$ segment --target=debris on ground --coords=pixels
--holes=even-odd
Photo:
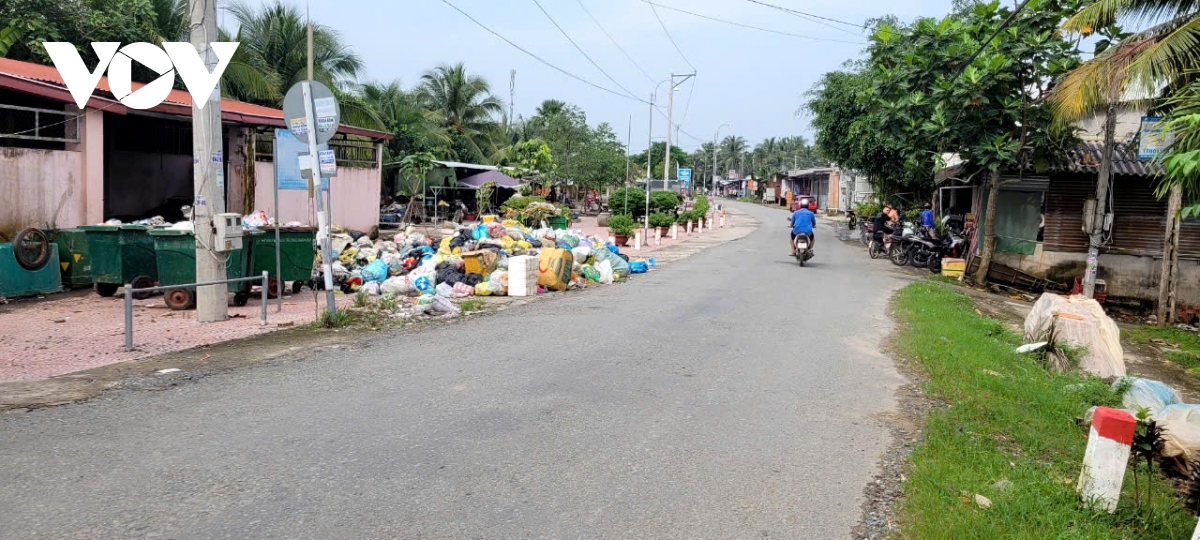
[[[1027,343],[1045,342],[1065,344],[1082,351],[1077,365],[1080,369],[1102,378],[1121,377],[1126,375],[1123,350],[1120,341],[1120,332],[1115,322],[1107,316],[1097,301],[1079,296],[1063,296],[1052,293],[1044,293],[1036,302],[1024,322],[1024,338]]]

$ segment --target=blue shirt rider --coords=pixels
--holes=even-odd
[[[920,222],[923,227],[930,228],[935,228],[934,214],[930,203],[925,203],[924,208],[920,213]]]
[[[803,206],[793,213],[789,220],[792,224],[792,230],[789,242],[792,255],[795,255],[795,246],[794,241],[797,235],[804,234],[809,237],[809,242],[810,248],[814,243],[814,228],[816,223],[815,214],[805,206]]]

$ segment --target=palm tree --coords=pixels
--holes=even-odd
[[[151,26],[150,30],[158,41],[169,42],[181,41],[185,42],[190,40],[188,29],[190,21],[189,4],[188,0],[150,0],[151,7],[155,14],[154,20],[150,21]]]
[[[730,135],[723,139],[718,147],[717,162],[720,166],[720,169],[725,171],[736,168],[741,160],[743,154],[748,149],[748,143],[743,137]]]
[[[481,77],[468,75],[463,64],[442,65],[422,75],[422,82],[417,91],[425,106],[439,115],[441,125],[449,130],[458,144],[471,154],[469,158],[484,162],[496,149],[496,141],[501,136],[500,125],[496,118],[504,112],[502,102],[491,94],[489,83]]]
[[[237,20],[239,27],[235,40],[240,42],[239,51],[244,50],[249,59],[246,64],[269,67],[276,77],[275,97],[266,104],[278,106],[287,90],[294,84],[307,79],[307,25],[298,9],[276,0],[258,10],[239,1],[228,8]],[[342,42],[339,34],[328,26],[313,24],[314,78],[332,88],[349,89],[362,66],[361,59]]]
[[[535,111],[536,116],[545,117],[551,116],[562,113],[568,106],[565,102],[554,99],[548,99],[543,101]]]

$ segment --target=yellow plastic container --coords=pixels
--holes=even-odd
[[[967,263],[965,259],[945,258],[942,261],[942,275],[949,277],[959,277],[963,275],[965,271]]]
[[[499,216],[495,215],[483,215],[481,218],[484,224],[495,222],[499,220]]]

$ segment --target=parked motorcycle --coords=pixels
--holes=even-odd
[[[849,231],[856,228],[858,223],[858,218],[854,210],[847,210],[846,215],[847,215],[848,223],[847,221]]]

